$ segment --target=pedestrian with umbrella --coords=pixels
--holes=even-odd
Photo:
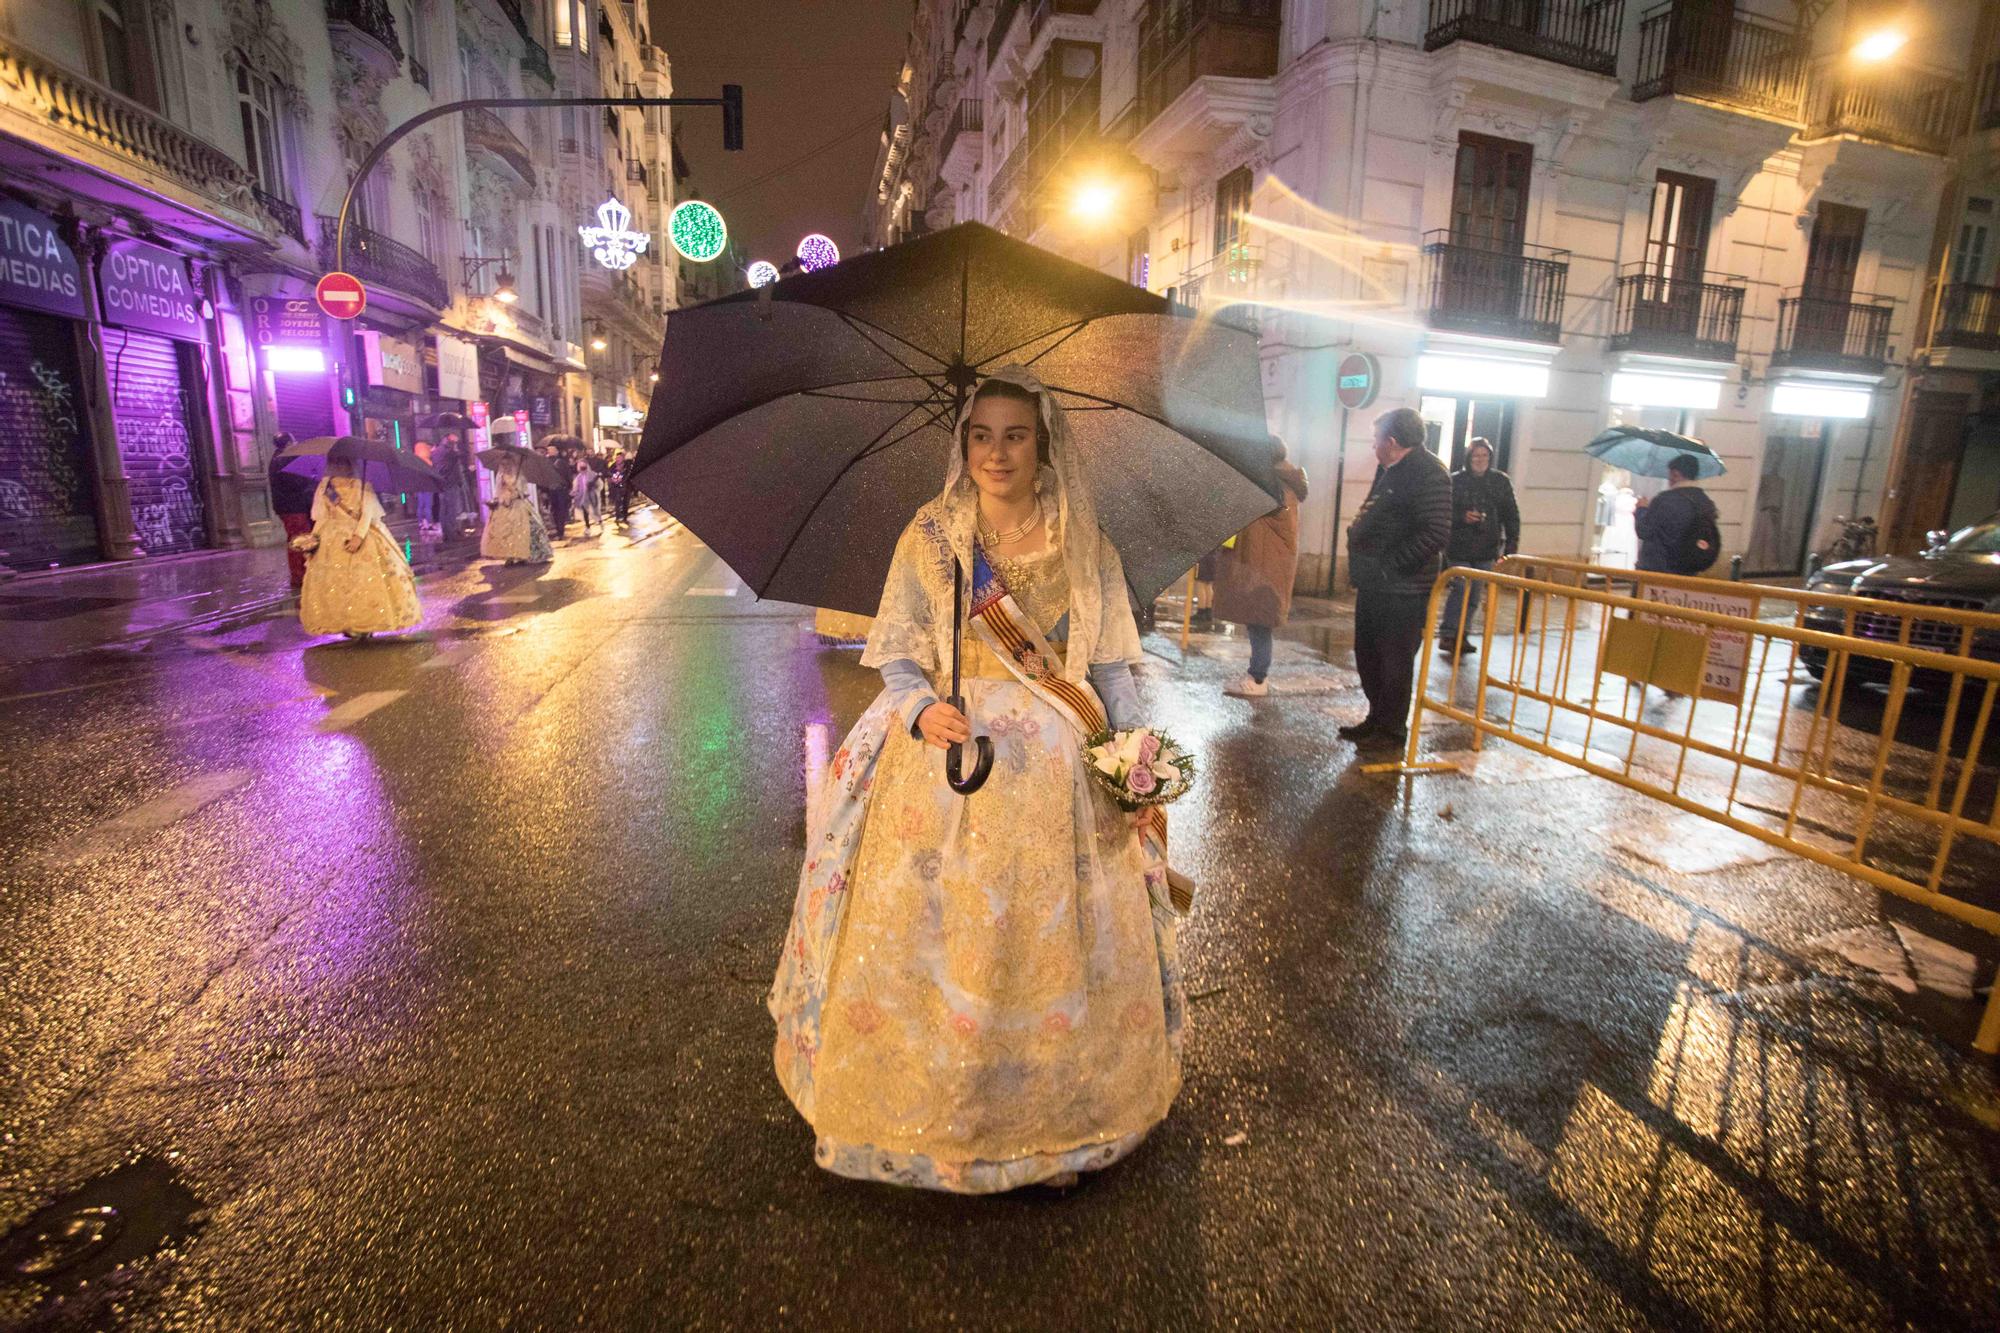
[[[510,564],[551,562],[554,553],[541,517],[536,490],[538,485],[560,484],[548,459],[516,445],[495,445],[479,452],[479,462],[495,471],[494,496],[480,542],[480,556]]]
[[[1278,503],[1253,336],[1173,315],[1162,299],[971,224],[673,314],[648,427],[635,479],[762,595],[875,616],[863,663],[882,672],[885,688],[838,749],[813,808],[790,932],[770,996],[779,1082],[817,1135],[816,1162],[843,1175],[974,1194],[1061,1182],[1125,1157],[1166,1113],[1178,1088],[1185,1011],[1161,818],[1128,816],[1100,784],[1085,745],[1106,728],[1131,729],[1141,711],[1130,673],[1140,642],[1132,612],[1210,549]]]
[[[423,463],[383,442],[347,436],[310,439],[279,452],[292,456],[323,454],[327,468],[311,503],[312,530],[292,543],[309,557],[300,597],[300,622],[309,635],[341,634],[350,640],[366,640],[375,634],[408,628],[421,622],[421,610],[414,575],[403,553],[386,529],[384,511],[375,489],[358,473],[369,465],[379,465],[399,489],[436,488],[435,474]]]
[[[1724,464],[1704,443],[1691,437],[1658,429],[1618,426],[1599,434],[1586,448],[1586,452],[1612,466],[1640,475],[1667,478],[1670,487],[1655,498],[1639,500],[1634,522],[1640,544],[1636,565],[1639,570],[1696,576],[1710,569],[1720,557],[1719,510],[1697,481],[1724,473]]]

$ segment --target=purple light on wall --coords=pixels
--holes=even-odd
[[[796,254],[803,268],[810,273],[835,265],[841,257],[838,248],[831,238],[819,233],[812,233],[803,238],[797,247]]]

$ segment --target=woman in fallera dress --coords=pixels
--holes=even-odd
[[[840,1175],[966,1193],[990,1193],[1036,1183],[1063,1184],[1127,1155],[1166,1114],[1178,1089],[1185,1002],[1165,880],[1164,846],[1097,785],[1080,754],[1091,731],[1138,725],[1131,667],[1141,650],[1118,553],[1099,530],[1059,405],[1027,371],[1010,366],[981,383],[960,419],[946,492],[921,510],[900,538],[862,663],[880,670],[886,686],[836,753],[809,819],[806,858],[769,1006],[778,1026],[774,1060],[782,1087],[816,1133],[816,1163]],[[993,741],[992,775],[973,796],[959,796],[945,782],[946,747],[979,732]],[[965,576],[965,715],[949,706],[955,563]]]
[[[412,569],[384,527],[384,511],[373,488],[355,476],[352,463],[332,459],[313,499],[311,512],[315,545],[308,561],[300,596],[300,620],[307,634],[340,634],[357,639],[414,626],[420,621],[421,612]]]
[[[500,559],[510,564],[526,562],[545,563],[554,559],[547,531],[543,524],[534,488],[522,477],[519,460],[513,456],[503,454],[495,463],[495,493],[481,537],[480,552],[483,558]]]

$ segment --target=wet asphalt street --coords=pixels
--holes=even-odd
[[[1203,756],[1204,786],[1175,812],[1175,860],[1204,886],[1182,938],[1193,1005],[1185,1090],[1174,1114],[1133,1159],[1075,1189],[976,1200],[901,1192],[825,1176],[771,1073],[764,997],[793,897],[808,781],[876,689],[852,651],[819,645],[807,610],[755,600],[688,535],[571,543],[547,571],[477,566],[427,577],[424,631],[359,647],[306,639],[278,613],[0,666],[0,1232],[44,1209],[115,1201],[124,1229],[80,1264],[34,1280],[0,1272],[0,1326],[205,1329],[860,1328],[2000,1328],[2000,1096],[1993,1063],[1969,1050],[1979,1005],[1855,966],[1851,944],[1912,926],[1993,966],[1994,943],[1823,870],[1556,766],[1494,759],[1473,778],[1366,776],[1332,729],[1361,710],[1338,615],[1281,643],[1274,697],[1252,704],[1217,693],[1242,666],[1238,641],[1153,636],[1140,690],[1159,720]]]

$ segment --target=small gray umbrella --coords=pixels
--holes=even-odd
[[[507,444],[497,444],[480,451],[476,457],[487,468],[495,468],[502,457],[513,457],[519,462],[523,479],[543,489],[560,488],[565,484],[552,460],[525,447]]]
[[[1643,476],[1661,478],[1668,476],[1668,465],[1677,457],[1690,454],[1698,461],[1698,477],[1705,479],[1723,474],[1726,467],[1706,444],[1695,438],[1662,429],[1620,425],[1609,428],[1598,435],[1586,446],[1585,452],[1610,466]]]

